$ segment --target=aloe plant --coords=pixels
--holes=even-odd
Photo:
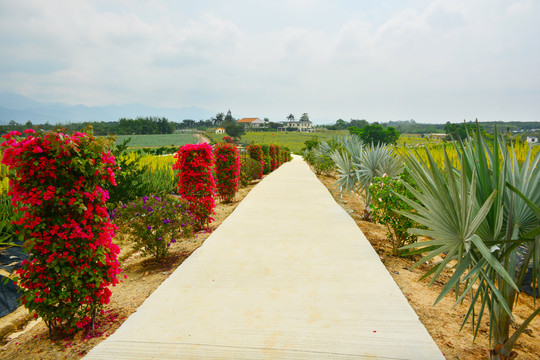
[[[408,245],[403,249],[416,249],[410,252],[426,254],[414,266],[422,264],[440,255],[444,260],[434,266],[424,277],[432,276],[430,284],[435,282],[446,266],[455,259],[455,272],[445,285],[435,303],[436,304],[454,288],[457,305],[468,296],[471,304],[461,327],[470,319],[473,325],[474,337],[478,334],[482,318],[487,314],[489,318],[489,337],[493,347],[489,352],[492,359],[511,359],[518,355],[511,349],[528,324],[539,312],[540,308],[535,309],[514,333],[510,336],[510,324],[513,319],[512,310],[530,260],[534,263],[533,285],[539,277],[540,250],[539,225],[540,179],[539,154],[533,159],[530,153],[522,164],[518,164],[513,147],[508,151],[507,140],[495,134],[493,144],[488,144],[478,131],[467,142],[455,144],[459,160],[458,168],[453,167],[445,150],[443,166],[436,164],[428,149],[426,162],[410,152],[405,163],[419,190],[407,186],[415,196],[418,202],[402,197],[417,213],[401,212],[424,226],[429,230],[411,229],[412,234],[428,236],[431,240]],[[527,246],[527,254],[522,266],[516,270],[516,249],[523,245]]]

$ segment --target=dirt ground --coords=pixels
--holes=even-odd
[[[80,359],[93,347],[113,333],[142,303],[191,253],[201,245],[211,232],[197,234],[188,240],[175,244],[171,249],[171,254],[168,259],[158,263],[140,257],[131,251],[127,242],[120,244],[121,248],[122,269],[128,278],[112,289],[113,295],[110,304],[106,306],[104,315],[97,320],[94,334],[79,333],[73,338],[59,338],[52,341],[48,338],[47,329],[42,321],[31,321],[0,341],[0,359],[26,360],[35,359]],[[392,276],[447,359],[486,359],[486,352],[489,347],[487,336],[488,327],[484,324],[474,344],[470,323],[459,333],[459,328],[467,308],[467,304],[452,309],[453,297],[444,298],[436,307],[432,306],[443,284],[437,281],[431,288],[427,287],[427,280],[417,281],[426,271],[426,267],[410,270],[412,260],[390,256],[392,250],[385,238],[385,227],[361,220],[360,215],[364,211],[358,196],[348,195],[340,196],[334,192],[334,197],[343,208],[348,211],[371,243]],[[515,348],[519,355],[518,359],[539,359],[540,349],[540,320],[538,316],[529,326],[527,331],[521,337]],[[254,186],[254,184],[240,190],[232,204],[217,203],[215,221],[211,225],[211,229],[217,228]],[[521,293],[515,313],[517,325],[535,308],[531,296]],[[333,177],[320,176],[319,178],[329,189],[335,181]],[[0,319],[0,328],[3,323],[9,315]]]
[[[211,232],[217,228],[236,207],[255,185],[255,183],[239,190],[233,203],[226,204],[217,202],[214,216],[215,220],[210,226],[210,231],[197,233],[190,238],[172,245],[170,249],[170,256],[162,262],[157,263],[150,259],[141,258],[138,253],[134,253],[131,249],[128,242],[117,239],[122,250],[120,256],[123,272],[128,277],[112,289],[111,301],[105,308],[105,313],[96,322],[96,328],[93,335],[81,332],[70,338],[59,338],[51,341],[48,336],[48,332],[43,320],[33,320],[21,326],[17,331],[10,334],[0,341],[0,359],[21,360],[28,360],[41,359],[45,360],[70,359],[79,359],[83,356],[92,348],[112,334],[177,267],[210,236]],[[0,327],[9,320],[10,314],[0,319]],[[25,308],[21,307],[16,312],[26,312]]]
[[[452,309],[454,298],[450,293],[435,306],[433,305],[444,284],[442,280],[448,279],[451,275],[450,270],[439,278],[432,286],[428,287],[429,279],[418,281],[429,269],[426,265],[410,270],[414,262],[412,259],[395,257],[391,255],[392,249],[386,238],[386,228],[382,225],[362,220],[361,216],[365,210],[359,197],[353,194],[340,196],[332,187],[337,178],[330,176],[318,176],[319,180],[326,186],[340,205],[350,214],[372,245],[394,279],[428,331],[447,359],[487,359],[487,350],[489,349],[488,334],[489,329],[487,323],[483,324],[474,343],[470,321],[466,324],[461,332],[459,331],[468,308],[467,302]],[[514,348],[518,355],[518,359],[536,360],[540,359],[540,316],[536,316],[522,335]],[[522,292],[519,297],[514,313],[516,323],[511,326],[516,329],[536,308],[532,297]]]

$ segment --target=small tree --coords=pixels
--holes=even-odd
[[[400,134],[396,129],[390,126],[385,128],[379,124],[375,123],[376,124],[368,125],[362,128],[354,127],[349,127],[348,131],[352,134],[355,134],[359,136],[361,140],[368,144],[395,144],[399,138]]]
[[[225,131],[228,135],[234,138],[239,138],[246,133],[243,125],[242,124],[238,124],[234,122],[229,122],[224,125]]]
[[[118,168],[115,174],[116,181],[116,185],[109,183],[105,184],[105,189],[108,190],[110,198],[110,203],[127,202],[134,200],[138,197],[147,194],[147,185],[143,180],[144,174],[148,169],[146,165],[141,166],[138,160],[143,156],[139,154],[135,154],[135,159],[127,157],[127,146],[131,140],[131,138],[129,138],[113,148],[112,153],[117,160]]]

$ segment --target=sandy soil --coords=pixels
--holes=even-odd
[[[468,309],[468,302],[457,306],[452,310],[454,303],[454,297],[450,294],[435,306],[433,305],[444,284],[442,280],[448,279],[451,275],[450,270],[428,288],[429,279],[419,281],[420,277],[429,269],[426,265],[410,270],[414,262],[412,259],[392,256],[392,249],[385,237],[386,228],[381,225],[362,220],[361,216],[365,210],[359,197],[353,194],[340,196],[332,187],[337,178],[329,176],[318,176],[319,180],[326,186],[340,205],[350,214],[372,245],[394,279],[428,331],[447,359],[487,359],[487,351],[490,347],[488,341],[488,324],[483,324],[474,343],[470,321],[460,333],[459,328]],[[540,316],[537,316],[521,336],[514,350],[518,352],[518,359],[536,360],[540,359]],[[533,298],[521,292],[514,313],[516,322],[512,325],[515,329],[531,314],[538,305],[533,303]]]
[[[96,321],[96,329],[94,335],[81,332],[70,338],[49,339],[47,329],[43,321],[33,320],[21,326],[17,331],[5,336],[0,342],[0,359],[20,360],[41,359],[47,360],[60,359],[79,359],[86,354],[89,350],[112,334],[173,271],[194,251],[199,247],[236,207],[255,185],[255,183],[240,189],[233,203],[226,204],[218,202],[216,208],[215,221],[211,223],[210,231],[198,233],[188,239],[173,245],[170,249],[170,256],[162,262],[156,262],[150,259],[141,258],[138,253],[132,251],[127,241],[117,239],[122,250],[121,255],[123,273],[128,276],[117,286],[112,288],[111,302],[105,308],[106,313]],[[11,314],[0,319],[0,328],[8,321]],[[16,312],[27,314],[25,308],[21,307]]]

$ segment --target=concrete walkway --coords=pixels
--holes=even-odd
[[[226,220],[141,306],[116,332],[88,353],[85,359],[319,359],[445,359],[362,233],[347,213],[339,206],[302,159],[296,157],[292,162],[285,164],[258,184]]]

